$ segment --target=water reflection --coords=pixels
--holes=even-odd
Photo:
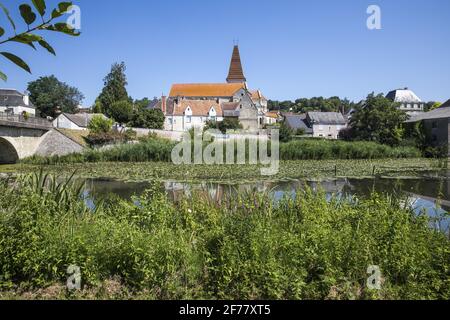
[[[162,186],[172,201],[177,201],[183,197],[190,197],[193,192],[199,192],[213,200],[218,201],[228,196],[232,197],[247,192],[265,192],[276,201],[286,196],[295,197],[298,191],[307,185],[315,191],[321,189],[330,197],[334,195],[344,198],[355,196],[360,197],[368,197],[373,191],[392,194],[403,195],[418,214],[423,210],[432,217],[441,217],[450,210],[450,180],[435,178],[422,178],[420,179],[344,179],[317,181],[290,180],[286,181],[265,181],[249,183],[233,184],[201,183],[182,183],[174,181],[165,181]],[[93,205],[92,199],[102,198],[114,194],[125,199],[130,199],[134,195],[141,195],[151,184],[147,182],[125,182],[106,180],[96,180],[92,179],[87,181],[86,192],[91,200],[88,204]],[[446,218],[440,229],[448,230],[450,219]]]

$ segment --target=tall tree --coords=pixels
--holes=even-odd
[[[70,113],[74,113],[84,98],[83,94],[78,89],[58,80],[53,74],[52,76],[42,77],[35,81],[30,82],[27,89],[30,93],[30,99],[42,116],[44,117],[48,116],[55,117],[59,111]]]
[[[20,4],[19,11],[26,27],[23,31],[18,31],[18,21],[14,21],[7,8],[0,1],[0,9],[4,14],[6,19],[1,21],[8,21],[12,31],[10,35],[5,38],[6,32],[4,28],[0,25],[0,45],[8,43],[19,43],[27,45],[34,49],[38,46],[43,48],[55,56],[55,51],[47,41],[42,36],[37,34],[38,32],[47,31],[60,32],[72,36],[77,36],[81,34],[66,23],[56,23],[55,20],[64,15],[72,6],[72,2],[62,2],[54,9],[48,9],[45,0],[32,0],[33,8],[27,4]],[[11,52],[4,52],[0,49],[0,55],[24,70],[31,73],[31,69],[25,61]],[[7,75],[0,71],[0,79],[7,81]],[[46,12],[52,12],[48,16]]]
[[[104,87],[102,91],[97,100],[100,105],[100,109],[109,116],[111,116],[111,109],[114,103],[122,101],[129,100],[128,94],[126,88],[127,84],[126,74],[125,76],[126,67],[124,62],[119,63],[115,63],[112,65],[110,73],[104,78]]]
[[[399,104],[391,101],[380,94],[376,96],[374,93],[369,95],[364,103],[356,107],[350,121],[350,137],[354,140],[360,140],[373,141],[394,146],[399,144],[404,136],[403,124],[407,119],[408,117],[406,113],[398,109]]]

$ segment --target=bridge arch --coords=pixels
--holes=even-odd
[[[11,164],[15,163],[19,160],[19,156],[17,151],[13,144],[6,139],[1,137],[0,138],[0,164]]]

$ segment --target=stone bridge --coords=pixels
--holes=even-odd
[[[75,152],[79,152],[84,148],[58,130],[54,129],[51,122],[45,119],[32,117],[24,117],[20,115],[12,115],[4,113],[0,113],[0,164],[8,164],[15,163],[20,160],[35,155],[47,156],[56,155],[62,155]]]

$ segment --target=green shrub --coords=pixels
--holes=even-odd
[[[88,209],[76,187],[67,182],[58,183],[58,178],[38,176],[18,180],[13,188],[1,182],[0,187],[0,290],[37,289],[56,283],[65,283],[67,279],[66,269],[70,264],[81,267],[82,285],[86,288],[96,286],[110,279],[119,279],[121,285],[138,295],[159,299],[439,299],[450,300],[449,264],[450,258],[450,241],[444,234],[430,229],[430,219],[423,215],[418,215],[401,204],[404,200],[376,194],[367,199],[347,201],[334,197],[328,200],[324,193],[314,193],[308,188],[294,199],[284,198],[276,205],[267,194],[241,194],[223,199],[220,206],[207,197],[194,193],[191,198],[184,198],[175,203],[170,202],[158,186],[151,188],[142,196],[130,202],[114,198],[98,204],[95,213]],[[367,288],[367,268],[372,265],[379,266],[382,274],[381,291],[372,291]]]
[[[88,125],[88,128],[92,134],[101,134],[110,132],[112,128],[113,122],[112,120],[105,117],[101,115],[94,115]]]

